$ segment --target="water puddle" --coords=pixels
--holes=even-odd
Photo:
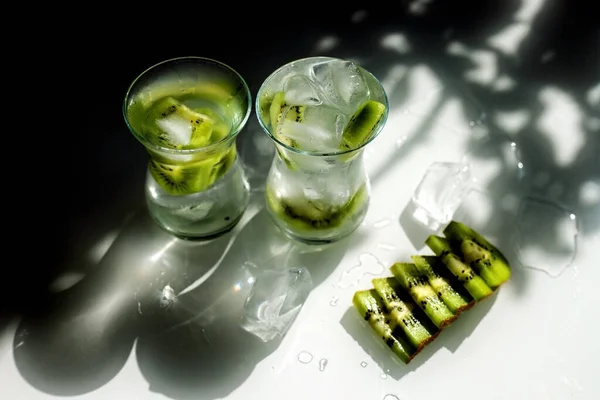
[[[298,354],[297,358],[300,363],[307,364],[311,362],[313,358],[313,355],[310,353],[306,351],[302,351]]]
[[[323,357],[320,361],[319,359],[319,369],[322,373],[325,370],[328,363],[328,360],[324,358]]]
[[[331,298],[330,303],[329,301],[330,306],[334,307],[336,306],[339,299],[339,297],[337,296],[335,296]]]
[[[384,219],[373,223],[373,227],[379,229],[386,227],[391,223],[390,219]]]
[[[516,248],[519,261],[525,267],[543,272],[553,278],[561,275],[573,262],[577,253],[577,239],[578,231],[576,215],[556,204],[545,200],[530,198],[525,198],[522,202],[518,212],[517,221]]]
[[[403,136],[395,142],[395,144],[397,148],[401,148],[407,141],[407,136]]]
[[[392,251],[396,249],[396,246],[392,245],[393,244],[384,243],[380,243],[376,246],[380,249],[386,251]]]
[[[385,266],[372,254],[368,253],[364,253],[359,256],[359,263],[355,265],[343,272],[340,279],[337,284],[340,288],[346,289],[357,285],[365,275],[376,276],[384,272]]]

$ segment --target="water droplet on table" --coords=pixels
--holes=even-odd
[[[359,262],[343,272],[340,279],[337,284],[341,288],[349,288],[358,284],[363,277],[367,275],[376,276],[384,272],[385,268],[383,264],[372,254],[368,253],[364,253],[359,256]]]
[[[360,364],[360,365],[362,368],[366,368],[368,364],[366,363],[368,362],[362,361]]]
[[[400,400],[396,395],[390,394],[386,394],[383,399],[384,400]]]
[[[387,378],[387,374],[382,372],[380,375],[381,380],[382,379],[386,379]]]
[[[383,228],[389,225],[391,221],[388,219],[384,219],[373,223],[373,227],[378,229]]]
[[[516,247],[519,260],[524,267],[541,271],[552,277],[558,277],[572,264],[576,256],[578,231],[576,215],[552,202],[540,199],[526,198],[522,202],[518,212],[517,221]]]
[[[306,351],[302,351],[298,354],[297,358],[300,363],[307,364],[311,362],[313,358],[313,355],[310,353]]]
[[[324,358],[322,358],[319,362],[319,369],[320,371],[324,371],[328,363],[328,360]]]
[[[378,246],[379,249],[387,251],[391,251],[397,248],[396,247],[396,246],[390,244],[384,243],[379,243]]]
[[[334,307],[336,306],[339,299],[339,297],[337,296],[335,296],[331,298],[330,303],[329,301],[330,306]]]
[[[396,143],[395,142],[397,148],[399,148],[403,146],[407,141],[407,136],[403,136],[397,140]]]

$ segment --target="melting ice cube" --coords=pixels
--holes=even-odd
[[[370,92],[365,79],[358,65],[351,61],[333,60],[316,64],[312,67],[311,76],[321,90],[325,95],[329,104],[338,108],[348,115],[352,115],[358,108],[363,103],[369,99]]]
[[[250,293],[245,301],[243,318],[241,326],[247,331],[253,334],[266,343],[278,336],[282,336],[288,331],[308,296],[313,285],[311,277],[307,269],[300,266],[300,268],[292,268],[265,270],[257,276]]]
[[[447,224],[452,219],[455,212],[460,206],[464,198],[471,187],[472,181],[471,169],[468,164],[460,163],[438,162],[433,164],[428,168],[413,195],[414,210],[413,215],[414,218],[432,230],[436,230],[441,226]]]
[[[299,149],[306,151],[323,153],[328,152],[335,152],[339,150],[342,131],[347,121],[344,115],[341,115],[338,110],[332,107],[324,105],[318,106],[310,106],[298,107],[290,106],[284,110],[282,117],[277,127],[278,134],[291,139]]]
[[[187,145],[191,142],[192,130],[193,128],[189,121],[176,115],[155,121],[159,127],[167,136],[167,141],[174,146],[181,145]]]
[[[307,76],[299,75],[294,75],[287,80],[284,85],[285,99],[286,102],[293,105],[318,105],[322,102],[317,92],[317,89],[314,84]]]

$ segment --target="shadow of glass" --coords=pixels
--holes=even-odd
[[[336,268],[343,256],[349,239],[325,246],[311,246],[298,243],[289,239],[275,227],[264,207],[256,213],[233,237],[224,255],[213,268],[210,275],[197,282],[177,296],[167,306],[163,303],[155,307],[158,311],[152,314],[152,329],[146,329],[137,341],[136,354],[139,368],[150,385],[150,390],[175,399],[214,399],[224,397],[244,382],[259,362],[279,346],[281,337],[265,343],[241,327],[245,301],[252,288],[252,284],[261,271],[303,266],[309,270],[314,286],[319,285]],[[206,247],[192,244],[188,258],[200,263],[205,257]],[[163,258],[173,251],[179,253],[178,248],[174,247],[164,253]],[[262,199],[263,194],[255,194]]]
[[[190,266],[176,259],[185,257],[185,248],[175,257],[160,257],[164,251],[178,241],[157,227],[148,215],[146,209],[141,209],[129,220],[95,269],[72,287],[48,297],[37,310],[23,316],[14,336],[14,359],[19,372],[31,385],[44,392],[57,395],[76,395],[89,392],[107,383],[120,371],[132,350],[134,341],[142,326],[139,314],[141,301],[156,296],[156,288],[170,284],[174,287],[184,287],[209,269],[195,268],[183,273],[183,269]],[[205,259],[208,265],[219,257],[224,248],[216,240],[205,254]]]
[[[476,328],[483,318],[492,307],[498,294],[494,294],[463,314],[454,322],[443,330],[435,340],[429,344],[408,364],[403,364],[390,350],[387,346],[353,307],[348,308],[341,318],[340,323],[348,333],[370,357],[373,361],[377,363],[382,372],[396,380],[400,380],[405,376],[415,371],[436,353],[444,349],[454,353]]]

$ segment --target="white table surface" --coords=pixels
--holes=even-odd
[[[57,295],[41,319],[17,315],[0,326],[0,399],[50,400],[70,395],[72,400],[121,399],[386,399],[481,399],[590,400],[600,398],[600,316],[595,287],[600,278],[597,255],[600,244],[600,118],[590,110],[599,110],[600,83],[581,89],[579,98],[559,84],[530,84],[513,74],[500,59],[513,59],[543,2],[525,2],[504,27],[485,39],[486,47],[454,40],[450,31],[444,45],[448,57],[460,57],[469,66],[458,72],[445,70],[443,58],[433,63],[419,53],[410,36],[400,28],[377,31],[369,40],[372,46],[367,50],[335,37],[325,37],[303,56],[323,54],[354,58],[381,79],[389,95],[391,110],[386,127],[365,152],[372,188],[372,202],[364,224],[350,238],[319,251],[290,242],[276,231],[266,216],[261,184],[273,150],[253,117],[247,127],[243,155],[259,155],[247,162],[253,189],[252,203],[237,229],[208,246],[180,242],[161,232],[150,222],[144,210],[130,210],[119,224],[102,231],[84,230],[87,262],[97,266],[91,271],[67,270],[49,286]],[[414,254],[428,252],[422,241],[429,232],[411,219],[408,207],[412,194],[427,167],[434,162],[466,159],[472,162],[477,183],[456,216],[493,238],[512,263],[513,278],[490,298],[465,313],[407,366],[397,363],[350,306],[354,291],[369,287],[372,277],[389,275],[387,267]],[[316,284],[294,324],[283,339],[264,344],[236,326],[241,304],[248,291],[247,274],[263,267],[299,264],[308,267]],[[156,291],[168,285],[179,295],[167,311],[156,307]],[[495,100],[515,102],[515,106],[495,106]],[[141,145],[128,143],[132,151],[142,152]],[[547,53],[544,62],[552,62],[552,53]]]

